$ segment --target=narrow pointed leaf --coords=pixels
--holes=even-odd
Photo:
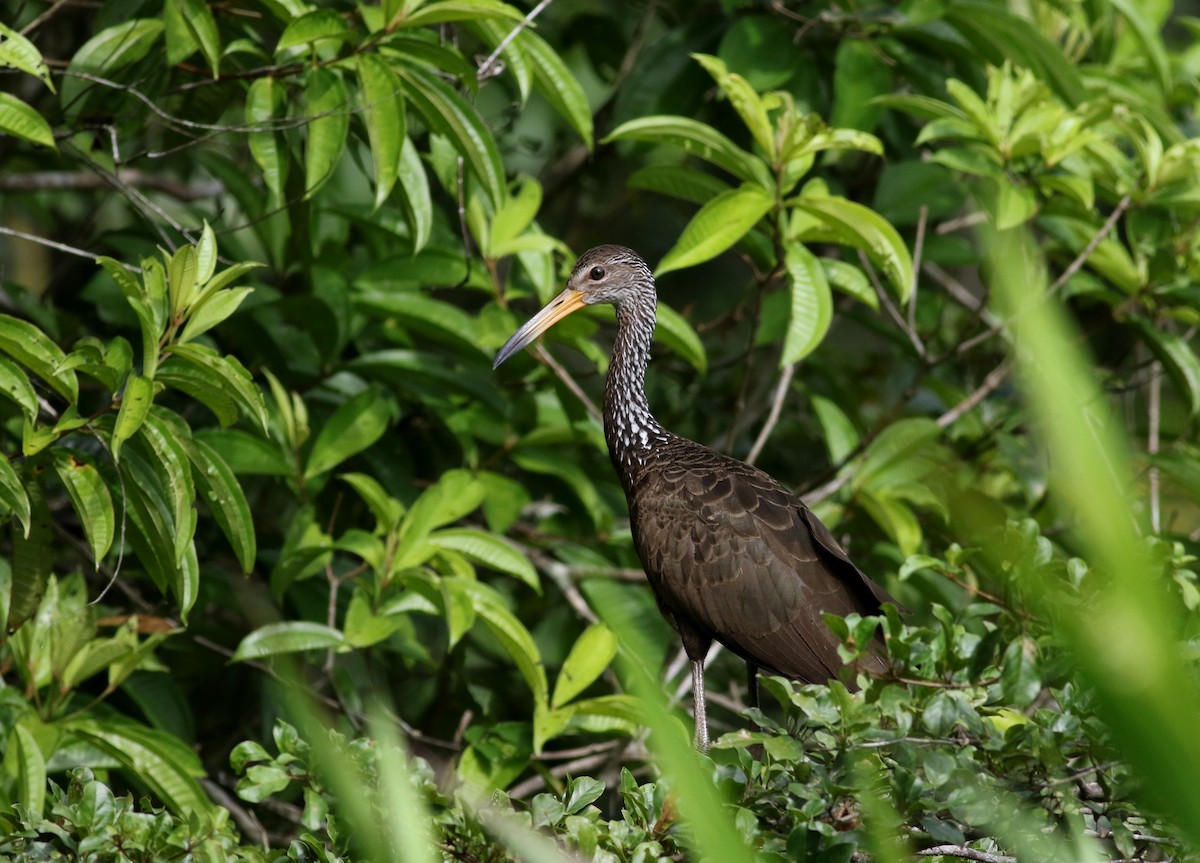
[[[240,642],[232,658],[233,662],[264,658],[275,655],[309,650],[337,648],[346,644],[343,633],[326,625],[303,621],[287,621],[259,627]]]
[[[98,470],[80,453],[57,447],[52,451],[54,467],[68,494],[76,513],[80,520],[97,569],[111,546],[115,533],[115,519],[112,497]]]
[[[17,404],[28,417],[35,417],[38,412],[38,406],[36,394],[25,372],[15,363],[0,355],[0,394],[10,399]]]
[[[50,125],[40,113],[27,103],[7,93],[0,92],[0,134],[7,134],[56,150],[57,146]]]
[[[245,119],[251,129],[248,133],[248,143],[251,155],[262,172],[263,180],[275,199],[280,198],[286,176],[287,160],[281,147],[278,133],[269,128],[275,116],[276,86],[275,79],[269,76],[254,80],[247,93],[245,103]]]
[[[428,541],[437,547],[455,550],[474,562],[514,576],[536,590],[541,590],[537,572],[524,553],[501,537],[477,529],[449,529],[435,532],[428,537]]]
[[[766,187],[771,186],[772,178],[766,164],[751,154],[738,147],[724,135],[707,125],[685,117],[665,115],[640,118],[624,123],[606,137],[603,142],[608,143],[618,140],[632,140],[677,146],[729,172],[744,181]]]
[[[702,263],[725,251],[740,239],[771,210],[774,200],[762,187],[745,185],[720,195],[708,202],[687,225],[675,246],[665,254],[656,271],[656,276]]]
[[[31,506],[29,498],[17,474],[12,467],[7,457],[0,454],[0,503],[11,513],[15,514],[22,527],[24,537],[28,539],[31,523]]]
[[[825,239],[862,249],[881,270],[901,303],[907,301],[912,289],[912,258],[901,237],[889,223],[871,209],[840,197],[809,196],[796,199],[788,203],[822,221],[821,227],[798,238]]]
[[[188,454],[195,468],[194,475],[197,490],[209,508],[236,555],[244,573],[252,572],[256,557],[256,535],[249,506],[241,487],[233,472],[217,451],[202,441],[193,439],[188,448]]]
[[[27,73],[39,79],[53,92],[55,88],[49,73],[49,69],[37,47],[23,35],[5,24],[0,23],[0,66],[8,66]]]
[[[331,176],[343,152],[347,139],[352,108],[347,88],[339,75],[327,69],[316,69],[309,72],[305,85],[305,109],[308,120],[305,150],[305,196],[310,199]]]
[[[212,376],[238,404],[246,415],[257,422],[265,433],[268,427],[268,416],[261,392],[254,384],[245,368],[234,357],[222,357],[208,347],[192,344],[170,346],[172,355]]]
[[[558,53],[544,40],[530,29],[525,29],[518,38],[532,71],[535,86],[559,115],[563,117],[583,140],[589,151],[593,146],[593,123],[591,109],[584,90]]]
[[[78,397],[78,382],[74,372],[62,368],[66,361],[66,354],[36,326],[26,321],[0,313],[0,351],[23,365],[48,384],[60,395],[70,403],[74,403]]]
[[[305,469],[305,478],[314,477],[337,466],[350,457],[375,443],[384,433],[389,425],[397,416],[396,403],[388,396],[378,389],[367,389],[342,404],[324,424],[311,450]]]
[[[111,447],[114,460],[118,460],[122,445],[140,428],[150,409],[153,399],[153,380],[142,375],[130,375],[126,382],[111,439]]]
[[[194,339],[225,320],[234,313],[244,300],[255,289],[248,287],[242,287],[223,290],[211,295],[190,314],[178,341],[180,343],[185,343]]]
[[[582,692],[602,674],[616,656],[617,642],[612,632],[601,622],[588,627],[576,641],[563,664],[556,682],[551,706],[557,708],[565,704]]]
[[[380,206],[390,193],[396,181],[402,144],[406,136],[405,114],[399,79],[386,62],[376,54],[361,54],[356,60],[357,69],[363,104],[363,120],[367,130],[373,163],[376,189],[375,206]]]
[[[822,341],[831,324],[833,307],[831,291],[820,262],[806,247],[798,243],[788,243],[785,248],[785,265],[791,300],[789,321],[780,362],[781,367],[794,363],[811,353]]]

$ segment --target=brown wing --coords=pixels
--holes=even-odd
[[[683,631],[686,625],[721,642],[743,658],[767,670],[804,681],[821,682],[836,676],[841,663],[837,654],[838,640],[823,621],[822,612],[874,614],[890,596],[856,568],[824,525],[801,501],[760,470],[682,439],[685,452],[662,452],[629,492],[635,543],[663,611]]]

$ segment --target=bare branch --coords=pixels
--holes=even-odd
[[[107,188],[106,179],[93,173],[66,171],[43,171],[0,176],[0,191],[30,192],[48,190],[87,190]],[[172,178],[135,169],[123,168],[116,171],[116,178],[121,182],[130,186],[139,186],[162,192],[183,201],[191,201],[215,197],[223,193],[224,187],[220,181],[213,180],[190,185],[178,181]]]
[[[988,395],[1003,383],[1011,369],[1011,363],[1006,360],[990,372],[979,387],[955,406],[940,416],[936,421],[939,428],[945,428],[951,425],[975,407]]]
[[[601,411],[576,382],[567,370],[556,361],[543,345],[539,344],[534,349],[535,355],[550,368],[564,384],[581,402],[589,414],[598,423],[603,424],[603,416]]]
[[[948,856],[971,860],[980,863],[1017,863],[1018,858],[1009,855],[997,854],[981,851],[963,846],[951,845],[940,845],[924,849],[916,852],[917,856],[925,857]]]
[[[768,416],[746,459],[747,463],[753,465],[778,421],[787,392],[795,370],[795,363],[790,363],[783,370],[775,390]]]
[[[927,355],[926,349],[920,337],[894,304],[883,287],[865,252],[859,250],[858,254],[862,267],[869,277],[881,302],[889,314],[908,338],[918,356],[924,359]]]
[[[541,0],[517,25],[517,26],[502,39],[493,52],[480,66],[477,72],[477,80],[482,82],[497,73],[493,69],[501,54],[516,37],[549,5],[552,0]]]

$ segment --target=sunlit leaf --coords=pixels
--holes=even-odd
[[[684,230],[676,244],[664,255],[655,272],[656,276],[705,262],[726,250],[743,237],[774,206],[774,199],[763,189],[757,186],[746,185],[721,194],[704,205]]]

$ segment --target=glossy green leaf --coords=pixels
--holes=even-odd
[[[863,303],[875,311],[879,311],[879,299],[865,273],[853,264],[830,258],[819,258],[820,262],[830,286],[837,289]]]
[[[111,438],[111,448],[114,460],[118,460],[122,446],[140,428],[152,405],[154,385],[152,380],[142,375],[131,375],[127,380],[121,396],[121,401]]]
[[[220,37],[214,17],[207,0],[168,0],[176,8],[194,41],[199,47],[212,73],[214,79],[219,77],[219,70],[221,54],[221,46]]]
[[[522,177],[514,193],[508,196],[493,216],[490,226],[490,245],[495,246],[504,244],[516,238],[528,228],[538,213],[542,200],[542,189],[538,180],[528,177]]]
[[[522,551],[503,538],[480,530],[463,528],[436,531],[428,536],[428,542],[437,547],[451,549],[462,554],[470,560],[501,572],[513,575],[539,592],[541,588],[536,570]]]
[[[659,302],[657,309],[657,322],[655,332],[655,339],[666,345],[703,375],[707,370],[707,356],[702,342],[690,322],[666,303]]]
[[[148,53],[163,31],[164,25],[161,20],[154,18],[128,20],[106,28],[87,41],[71,58],[63,84],[61,100],[64,105],[78,106],[81,92],[96,85],[81,76],[109,77],[114,72],[140,60]]]
[[[664,255],[655,272],[656,276],[706,262],[734,245],[771,210],[774,200],[765,190],[757,186],[746,185],[721,194],[704,205],[685,228],[676,244]]]
[[[348,91],[339,74],[326,69],[314,69],[308,73],[305,83],[305,108],[308,121],[305,151],[305,196],[310,199],[332,175],[346,145],[352,108]]]
[[[0,454],[0,503],[10,512],[15,514],[22,527],[24,536],[28,539],[31,522],[31,507],[29,498],[17,474],[10,463],[8,458]]]
[[[813,410],[822,428],[831,465],[839,465],[846,460],[857,447],[860,439],[857,430],[849,418],[835,402],[822,396],[813,394],[810,398]]]
[[[197,518],[194,506],[196,491],[189,457],[185,445],[190,433],[179,417],[161,408],[156,408],[149,412],[140,427],[138,441],[148,447],[147,457],[159,478],[160,486],[167,492],[171,522],[174,526],[172,563],[177,565],[183,558],[193,538]]]
[[[54,93],[55,88],[49,73],[49,69],[37,47],[21,33],[0,22],[0,66],[5,66],[25,72],[39,79]]]
[[[414,65],[403,63],[394,67],[404,83],[405,92],[413,105],[433,130],[445,135],[463,158],[473,174],[482,184],[489,198],[495,202],[502,200],[504,185],[504,167],[492,133],[474,108],[451,87],[424,69]]]
[[[60,395],[70,403],[74,403],[78,397],[78,383],[74,371],[61,369],[66,361],[66,354],[37,327],[28,322],[8,315],[0,314],[0,351],[19,362],[48,384]]]
[[[875,212],[864,206],[840,197],[807,196],[790,200],[789,204],[820,220],[822,229],[814,232],[814,239],[828,239],[863,250],[881,270],[901,302],[907,302],[913,285],[912,261],[908,248],[894,228]],[[807,239],[807,233],[797,239]]]
[[[177,342],[181,344],[192,340],[224,321],[234,313],[244,300],[255,289],[248,287],[242,287],[222,290],[210,295],[201,303],[191,311]]]
[[[298,620],[269,624],[258,628],[242,639],[232,657],[233,661],[244,661],[264,658],[275,655],[312,650],[336,649],[345,645],[345,638],[341,632],[326,625]]]
[[[368,598],[361,590],[355,590],[346,612],[344,624],[344,639],[350,646],[360,649],[379,643],[392,635],[400,624],[393,618],[379,615],[372,611]]]
[[[1182,336],[1140,317],[1131,316],[1130,320],[1142,334],[1146,344],[1162,364],[1169,377],[1188,407],[1190,416],[1195,416],[1200,410],[1200,359],[1187,340]]]
[[[265,432],[268,426],[268,418],[262,394],[253,383],[249,374],[237,359],[230,357],[222,357],[211,349],[199,344],[171,345],[171,354],[209,376],[231,396],[247,416],[256,421]]]
[[[67,491],[73,507],[81,522],[97,569],[111,546],[115,533],[115,518],[112,498],[107,486],[97,469],[80,453],[56,447],[52,452],[54,468]]]
[[[37,396],[25,372],[15,363],[0,355],[0,394],[9,398],[21,408],[25,415],[31,418],[35,417],[38,412]]]
[[[798,243],[788,243],[785,247],[785,267],[791,301],[789,321],[780,362],[781,367],[794,363],[811,353],[822,341],[832,321],[832,295],[821,263],[806,247]]]
[[[197,285],[198,266],[195,247],[191,245],[184,245],[171,255],[167,263],[168,289],[172,319],[178,319],[186,308],[192,304]]]
[[[762,98],[741,75],[729,72],[724,61],[715,56],[693,53],[692,57],[700,63],[713,78],[739,115],[754,139],[762,150],[773,161],[777,158],[775,134]]]
[[[47,783],[47,772],[45,758],[34,735],[27,727],[28,722],[37,722],[36,718],[30,717],[12,724],[7,750],[11,753],[16,770],[15,783],[15,803],[40,816],[44,808]]]
[[[517,36],[531,69],[534,85],[556,112],[567,121],[584,142],[590,151],[593,146],[593,125],[591,108],[583,88],[557,51],[531,29],[525,29]]]
[[[556,708],[566,704],[592,684],[609,665],[616,656],[617,644],[615,636],[603,623],[595,623],[588,627],[575,642],[561,669],[555,685],[551,706]]]
[[[218,255],[216,237],[209,223],[205,219],[199,240],[195,243],[196,255],[196,265],[197,271],[196,278],[198,284],[202,289],[215,273]]]
[[[312,478],[331,469],[375,443],[397,417],[397,406],[392,399],[377,389],[366,389],[342,404],[322,426],[309,455],[305,468],[305,478]]]
[[[247,136],[250,153],[262,172],[263,179],[275,200],[280,198],[286,177],[287,159],[280,142],[279,134],[271,128],[275,118],[278,87],[275,78],[267,76],[256,79],[251,85],[245,98],[245,120],[250,129]]]
[[[214,806],[196,780],[205,774],[198,758],[184,742],[165,732],[116,718],[93,719],[83,718],[70,721],[65,728],[69,733],[101,749],[115,758],[141,782],[145,783],[157,797],[176,812],[209,812]]]
[[[455,21],[461,21],[479,18],[502,18],[518,22],[524,15],[513,6],[496,0],[435,0],[435,2],[423,3],[416,10],[397,19],[392,25],[404,28],[422,27]]]
[[[257,552],[257,539],[249,505],[233,471],[216,450],[201,440],[193,439],[187,449],[194,468],[193,474],[197,490],[209,508],[233,550],[244,572],[249,573],[253,570]]]
[[[545,671],[538,648],[531,635],[524,625],[503,603],[500,597],[494,590],[484,583],[463,579],[456,579],[460,588],[474,599],[476,613],[513,659],[534,696],[534,704],[545,704],[548,697],[548,686]]]
[[[355,58],[363,105],[363,120],[367,130],[373,163],[376,189],[375,206],[380,206],[389,195],[397,179],[402,144],[406,137],[405,111],[399,79],[387,63],[376,54],[364,53]]]
[[[0,134],[10,135],[57,151],[57,146],[50,125],[43,116],[27,103],[7,93],[0,92]]]
[[[397,179],[403,194],[402,198],[412,240],[412,249],[415,254],[425,247],[429,240],[432,231],[433,207],[428,179],[423,162],[411,139],[406,136],[402,143],[397,173]]]
[[[728,184],[709,173],[684,165],[662,164],[651,164],[638,169],[627,181],[627,185],[631,188],[653,191],[697,204],[702,204],[731,188]]]
[[[53,521],[41,487],[37,482],[32,482],[22,490],[27,499],[30,515],[23,529],[13,522],[11,533],[11,584],[7,622],[8,630],[14,630],[19,627],[35,613],[52,577],[53,555],[49,552],[53,536]]]
[[[276,44],[275,52],[277,56],[290,49],[317,43],[322,43],[336,47],[351,37],[350,31],[344,19],[335,10],[326,8],[308,12],[290,22]]]
[[[157,371],[155,378],[156,383],[175,389],[189,396],[209,408],[216,416],[219,424],[226,428],[236,422],[239,416],[238,404],[222,385],[220,380],[204,370],[175,359],[168,359]]]
[[[746,182],[769,188],[774,181],[765,163],[736,145],[721,133],[707,125],[685,117],[663,115],[638,118],[622,124],[604,139],[603,144],[621,140],[630,140],[677,146],[725,170]]]

